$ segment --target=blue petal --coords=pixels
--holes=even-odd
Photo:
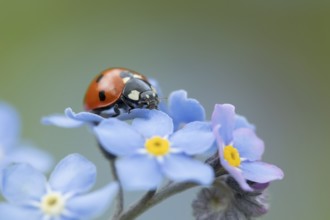
[[[211,147],[214,142],[215,139],[209,122],[203,122],[195,121],[197,122],[192,122],[188,124],[181,129],[174,133],[169,139],[173,147],[176,147],[182,149],[185,153],[189,155],[193,155],[205,152],[206,151]]]
[[[252,124],[248,122],[248,120],[243,116],[241,115],[237,115],[236,113],[235,118],[235,129],[243,128],[247,128],[251,129],[255,131],[255,125]]]
[[[70,193],[75,194],[82,193],[87,191],[94,185],[96,178],[96,168],[94,164],[82,156],[78,154],[71,154],[66,157],[59,162],[51,174],[49,182],[52,190],[58,191],[64,193]]]
[[[163,166],[162,167],[163,171],[168,178],[174,181],[179,182],[185,182],[183,181],[194,182],[204,185],[209,185],[213,182],[214,178],[214,174],[213,170],[210,166],[192,158],[182,154],[172,154],[164,158]]]
[[[66,108],[65,111],[66,116],[70,118],[75,120],[85,122],[83,123],[88,123],[92,124],[99,123],[103,120],[104,120],[104,118],[96,114],[89,112],[84,112],[76,113],[70,108]]]
[[[202,105],[195,99],[187,98],[187,92],[183,90],[179,90],[171,93],[169,97],[169,115],[172,117],[174,124],[175,131],[183,125],[190,122],[197,121],[204,121],[205,119],[205,111]]]
[[[122,156],[129,155],[133,153],[138,149],[144,146],[145,139],[136,131],[128,124],[125,122],[120,121],[117,119],[111,118],[105,120],[101,122],[98,126],[94,127],[94,131],[102,147],[109,152],[118,156]]]
[[[253,187],[252,189],[244,177],[242,170],[239,169],[241,168],[234,167],[229,165],[227,161],[222,157],[220,159],[221,164],[225,169],[238,183],[243,190],[248,191],[253,191]]]
[[[219,133],[225,145],[228,145],[232,142],[233,138],[233,132],[235,124],[235,108],[233,105],[227,104],[216,104],[212,115],[212,123],[213,127],[220,125],[219,129]]]
[[[159,136],[163,137],[172,134],[173,130],[173,123],[171,118],[166,114],[160,111],[156,110],[150,110],[149,109],[148,114],[144,115],[144,117],[135,118],[132,122],[132,127],[133,127],[146,138],[150,138],[154,136]]]
[[[147,117],[150,112],[150,110],[149,109],[145,109],[135,108],[136,109],[133,109],[129,112],[124,113],[126,112],[121,113],[119,116],[115,117],[120,120],[132,120],[138,117],[139,118],[143,118]]]
[[[20,220],[24,219],[33,220],[40,220],[42,219],[42,215],[40,211],[36,209],[30,209],[12,205],[10,204],[4,203],[0,203],[0,219],[3,220]]]
[[[251,161],[258,160],[260,160],[264,151],[264,144],[262,140],[256,136],[255,132],[253,130],[246,128],[241,128],[236,130],[235,130],[233,134],[234,139],[233,142],[233,146],[239,151],[240,157],[242,157]]]
[[[74,197],[67,202],[67,208],[73,215],[79,219],[93,219],[103,214],[110,205],[112,201],[118,190],[118,184],[116,183],[112,183],[94,192],[90,193],[86,195],[78,196]]]
[[[3,195],[9,202],[19,204],[25,204],[33,200],[39,200],[45,194],[46,190],[46,179],[44,175],[31,166],[27,164],[17,164],[8,167],[4,170],[3,175],[3,180],[2,185]]]
[[[16,144],[17,140],[19,139],[21,126],[20,122],[20,118],[17,112],[14,108],[7,104],[3,102],[0,102],[0,144],[1,148],[5,148],[3,149],[9,148]]]
[[[227,172],[237,181],[242,189],[246,191],[253,191],[253,190],[247,183],[243,175],[241,170],[239,168],[231,166],[224,158],[223,151],[224,153],[224,147],[225,147],[222,139],[219,133],[217,132],[218,128],[216,127],[215,126],[214,131],[218,147],[218,151],[221,165],[222,165]]]
[[[10,162],[19,163],[27,163],[31,165],[35,168],[43,172],[49,171],[49,170],[53,164],[54,161],[51,155],[39,149],[33,147],[28,144],[15,149],[8,154],[8,158]]]
[[[55,114],[53,115],[52,115],[44,117],[41,119],[41,123],[45,125],[52,125],[65,128],[75,128],[84,125],[84,122],[75,120],[76,119],[69,118],[65,115]]]
[[[118,173],[119,179],[124,189],[129,190],[147,190],[156,189],[162,181],[163,175],[157,162],[156,159],[147,155],[136,155],[127,157],[117,159],[116,164],[117,171]]]
[[[250,162],[246,161],[241,164],[241,168],[243,172],[244,177],[249,180],[254,182],[261,183],[266,183],[274,180],[278,180],[283,179],[284,175],[283,171],[279,168],[273,165],[269,164],[259,161]]]

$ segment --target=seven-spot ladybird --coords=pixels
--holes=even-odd
[[[138,108],[156,109],[159,102],[158,96],[156,91],[148,81],[146,77],[139,73],[125,68],[111,68],[105,70],[98,75],[90,84],[85,95],[84,102],[85,110],[100,114],[106,110],[113,108],[114,113],[109,116],[113,117],[120,115],[120,109],[122,109],[129,112],[131,109]]]

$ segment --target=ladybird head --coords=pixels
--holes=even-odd
[[[140,98],[138,103],[140,106],[144,106],[149,109],[157,109],[157,107],[159,103],[159,101],[157,93],[151,90],[147,90],[149,91],[145,91],[140,94]]]

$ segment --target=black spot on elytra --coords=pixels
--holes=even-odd
[[[97,83],[103,78],[103,74],[100,74],[96,80],[96,84]]]
[[[122,78],[126,78],[127,77],[132,78],[133,76],[133,74],[127,71],[123,71],[120,73],[120,77]]]
[[[105,101],[106,97],[105,95],[105,91],[101,90],[103,91],[99,91],[99,100],[101,101]]]

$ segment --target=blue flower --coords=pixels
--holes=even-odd
[[[0,220],[20,220],[24,219],[35,220],[69,220],[90,219],[100,215],[105,211],[116,192],[118,187],[116,183],[112,183],[97,191],[87,194],[83,194],[91,189],[95,182],[96,176],[96,169],[94,164],[78,154],[72,154],[60,161],[51,174],[49,181],[47,182],[46,177],[41,173],[28,164],[18,164],[7,167],[4,172],[3,185],[3,195],[8,202],[0,204]]]
[[[268,164],[261,161],[261,158],[264,151],[264,144],[262,140],[257,137],[253,129],[247,127],[251,126],[247,123],[238,123],[242,126],[237,126],[235,119],[235,107],[229,104],[222,104],[224,105],[217,104],[212,115],[212,124],[217,143],[221,165],[231,174],[244,190],[251,191],[253,190],[246,181],[248,180],[259,183],[266,183],[278,179],[282,179],[284,175],[281,169],[273,165]]]
[[[135,109],[131,112],[136,118],[132,120],[131,126],[127,123],[114,118],[103,120],[94,130],[101,144],[105,150],[120,157],[116,161],[116,166],[120,180],[124,188],[128,190],[142,190],[155,189],[161,182],[164,176],[168,177],[170,180],[178,182],[185,181],[192,181],[200,184],[207,185],[212,183],[214,176],[213,171],[211,167],[191,157],[204,152],[215,142],[210,123],[202,122],[195,122],[189,123],[183,128],[173,133],[173,123],[171,118],[163,112],[156,110]]]
[[[51,166],[53,161],[52,157],[49,154],[34,147],[28,142],[21,143],[20,134],[21,125],[20,122],[20,118],[16,110],[12,107],[6,103],[0,102],[0,180],[2,173],[2,169],[6,166],[11,163],[16,163],[23,162],[28,163],[38,169],[44,172],[48,170]]]
[[[158,109],[166,113],[173,119],[174,129],[175,131],[182,127],[186,124],[195,121],[205,121],[205,110],[198,100],[192,98],[188,98],[187,92],[184,90],[177,90],[170,93],[168,100],[168,105],[165,104],[162,98],[163,94],[158,82],[154,79],[148,79],[152,85],[156,90],[161,100]]]

